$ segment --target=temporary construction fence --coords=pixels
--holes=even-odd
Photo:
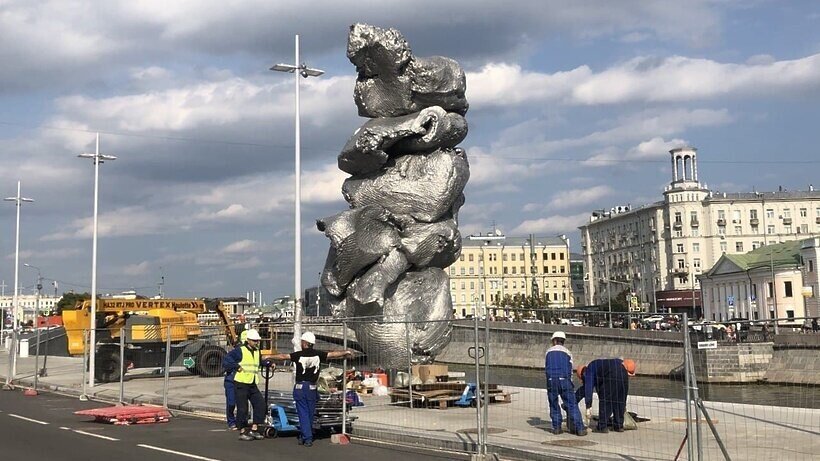
[[[413,351],[412,332],[430,325],[401,318],[358,318],[302,323],[302,330],[316,333],[320,351],[347,348],[358,351],[353,358],[325,364],[325,389],[348,389],[344,412],[356,421],[339,429],[358,437],[370,437],[476,453],[497,453],[525,459],[809,459],[820,451],[820,385],[817,381],[820,364],[820,345],[810,342],[819,335],[779,332],[768,343],[699,337],[699,332],[637,330],[498,322],[477,318],[453,322],[450,343],[438,357],[434,367],[420,368],[409,360],[406,366],[382,369],[388,358],[378,351],[362,354],[354,331],[369,324],[391,323],[405,329],[404,341],[397,340],[398,349]],[[551,426],[544,374],[544,357],[552,333],[559,329],[567,333],[566,347],[572,352],[575,368],[598,358],[630,358],[636,360],[638,376],[630,379],[627,409],[637,429],[623,432],[554,435],[547,431]],[[157,332],[167,343],[155,351],[160,367],[129,369],[110,384],[95,383],[95,389],[89,389],[88,354],[66,361],[51,356],[45,381],[79,389],[85,394],[131,403],[138,400],[168,406],[170,399],[207,400],[221,407],[221,378],[197,380],[207,390],[188,395],[190,384],[175,386],[177,378],[192,375],[184,361],[195,367],[200,361],[193,355],[178,354],[174,344],[167,344],[174,331]],[[259,329],[271,350],[292,351],[293,323],[278,322],[248,326]],[[279,363],[268,390],[286,395],[293,389],[293,374],[286,363]],[[106,342],[105,346],[118,350],[116,369],[129,368],[127,342]],[[213,334],[223,352],[230,346],[221,339],[218,325]],[[592,406],[593,426],[600,400],[596,397]],[[759,384],[768,378],[791,386]],[[149,394],[142,390],[147,382],[156,383]],[[118,338],[128,338],[127,330]]]

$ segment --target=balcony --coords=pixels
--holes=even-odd
[[[721,227],[725,227],[726,225],[726,220],[723,218],[719,218],[717,221],[717,225]]]
[[[749,222],[752,227],[757,227],[759,224],[759,219],[757,218],[751,218]]]
[[[816,219],[816,223],[819,224],[820,224],[820,217],[819,215]]]
[[[680,221],[675,221],[672,226],[675,230],[679,230],[682,229],[682,222]]]
[[[783,220],[783,224],[786,225],[791,225],[792,223],[792,218],[788,217],[784,217]]]
[[[676,275],[687,275],[689,272],[687,268],[681,268],[677,267],[672,269],[672,273]]]
[[[696,228],[700,227],[699,226],[699,221],[697,220],[691,220],[691,224],[690,222],[691,227]]]

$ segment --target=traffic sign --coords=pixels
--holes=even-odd
[[[717,347],[717,341],[701,341],[697,343],[697,348],[700,349],[716,349]]]
[[[183,362],[183,366],[187,368],[193,368],[195,364],[195,359],[191,356],[184,358]]]
[[[728,305],[730,306],[734,306],[735,299],[733,295],[729,295],[727,298]]]

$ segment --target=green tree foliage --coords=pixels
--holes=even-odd
[[[629,302],[627,297],[630,293],[630,289],[625,289],[619,293],[611,300],[612,312],[628,312]]]
[[[87,292],[83,293],[76,293],[71,292],[67,293],[63,293],[62,297],[58,303],[57,303],[55,315],[60,315],[63,309],[68,310],[72,310],[81,302],[85,300],[89,300],[91,297],[90,293]]]

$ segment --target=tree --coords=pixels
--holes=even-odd
[[[77,305],[78,304],[85,300],[91,300],[91,294],[87,292],[81,294],[72,292],[68,293],[63,293],[62,297],[57,304],[55,310],[55,315],[61,315],[63,309],[68,310],[74,310]]]
[[[630,293],[630,289],[625,289],[617,294],[611,301],[612,312],[628,312],[629,308],[629,302],[628,297]]]

